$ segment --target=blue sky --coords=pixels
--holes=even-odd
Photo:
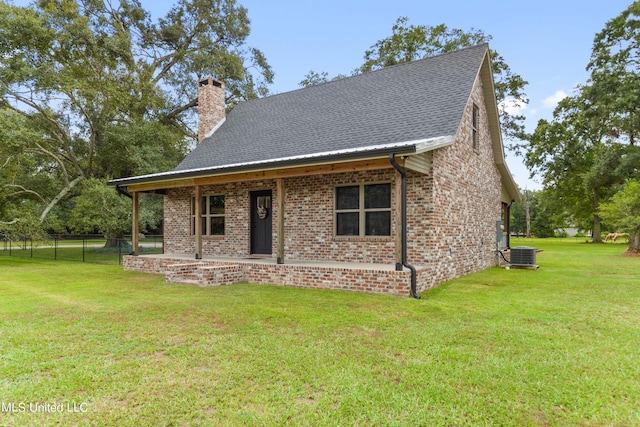
[[[524,90],[531,101],[524,111],[528,130],[533,131],[539,119],[549,119],[558,100],[571,92],[579,84],[586,82],[588,75],[585,69],[590,57],[593,39],[596,33],[603,29],[607,21],[618,15],[631,4],[632,0],[540,0],[533,2],[498,0],[471,1],[465,0],[395,0],[391,1],[369,0],[237,0],[248,9],[251,22],[251,33],[249,44],[262,50],[276,74],[272,92],[279,93],[299,88],[299,83],[310,70],[329,72],[330,76],[349,73],[362,64],[365,51],[377,41],[390,35],[392,26],[398,17],[406,16],[413,25],[437,25],[443,23],[449,27],[467,30],[473,28],[482,30],[493,37],[490,46],[502,55],[513,71],[530,83]],[[540,178],[531,180],[521,158],[507,153],[507,164],[521,188],[541,189]],[[165,12],[173,2],[142,0],[143,5],[155,14]]]
[[[512,70],[529,82],[525,91],[531,101],[524,111],[528,130],[533,131],[538,121],[543,118],[549,119],[558,100],[572,92],[576,85],[586,82],[588,75],[585,69],[590,57],[593,39],[596,33],[603,29],[607,21],[618,15],[631,4],[633,0],[540,0],[533,2],[498,0],[471,1],[467,0],[394,0],[390,1],[370,0],[236,0],[248,9],[251,22],[251,33],[248,44],[261,49],[275,72],[275,82],[271,88],[272,93],[281,93],[299,88],[299,83],[310,70],[328,72],[330,76],[349,73],[362,64],[365,51],[379,40],[390,35],[392,26],[398,17],[406,16],[413,25],[437,25],[443,23],[451,28],[478,29],[493,37],[490,47],[501,54]],[[521,158],[507,153],[507,164],[521,188],[541,189],[540,178],[531,180]],[[156,18],[165,14],[175,2],[164,0],[141,0],[142,4]],[[17,5],[25,4],[29,0],[14,0]]]

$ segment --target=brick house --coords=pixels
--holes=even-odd
[[[126,269],[165,273],[169,281],[214,285],[244,281],[306,287],[359,290],[412,296],[444,281],[497,265],[497,247],[508,246],[508,238],[499,243],[496,222],[505,219],[504,235],[508,236],[508,209],[520,196],[505,161],[488,46],[486,44],[306,88],[241,103],[226,116],[224,84],[213,79],[199,81],[199,144],[173,171],[113,180],[109,183],[133,194],[133,253],[122,261]],[[138,196],[142,191],[164,195],[164,255],[138,255],[137,226]]]

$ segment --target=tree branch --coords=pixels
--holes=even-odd
[[[64,174],[65,180],[68,184],[68,177],[69,175],[63,161],[55,154],[41,146],[39,143],[35,142],[35,145],[38,147],[41,152],[53,158],[61,167]],[[80,169],[80,173],[82,174],[82,172]]]
[[[41,106],[13,92],[9,92],[16,100],[23,103],[39,112],[46,121],[53,125],[53,126],[57,132],[52,132],[56,139],[61,142],[67,152],[71,154],[73,153],[68,143],[70,137],[57,121],[51,117]],[[74,166],[80,174],[85,174],[74,156],[65,157],[68,161],[74,165]],[[18,113],[31,120],[34,120],[33,116],[7,103],[8,108]],[[46,154],[54,158],[59,164],[63,165],[62,160],[51,152],[45,149],[40,145],[36,143],[39,149]]]
[[[74,188],[83,178],[82,176],[78,176],[72,181],[67,184],[60,192],[45,208],[40,217],[40,222],[43,222],[46,217],[52,208],[63,198],[68,194],[70,190]]]
[[[11,160],[12,158],[12,156],[8,156],[5,162],[1,167],[0,165],[0,169],[1,169],[7,166]]]
[[[162,121],[168,121],[172,120],[181,113],[189,109],[198,105],[198,99],[196,98],[192,100],[187,104],[176,109],[165,115],[162,119]]]
[[[190,51],[189,47],[194,38],[197,33],[194,28],[194,32],[187,37],[182,45],[174,50],[173,52],[162,57],[153,62],[152,68],[157,68],[166,60],[170,60],[152,80],[152,84],[157,84],[170,70],[180,59],[184,55]],[[220,37],[216,40],[210,42],[213,45],[220,43],[225,37]]]
[[[22,96],[15,92],[11,91],[7,89],[7,93],[14,97],[18,101],[23,103],[39,112],[45,119],[48,122],[57,130],[60,141],[66,145],[70,137],[57,121],[50,117],[47,113],[41,106],[34,102]],[[7,106],[18,113],[23,115],[28,118],[32,118],[31,115],[7,103]]]
[[[3,186],[7,187],[11,187],[18,188],[22,191],[15,192],[7,195],[7,196],[11,196],[24,193],[27,193],[36,195],[42,202],[46,203],[46,199],[36,191],[27,189],[21,185],[15,184],[6,184]]]

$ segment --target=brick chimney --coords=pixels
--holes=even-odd
[[[224,122],[226,116],[225,105],[225,93],[224,84],[212,78],[208,78],[199,81],[198,88],[198,143],[208,136]]]

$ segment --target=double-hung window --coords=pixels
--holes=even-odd
[[[208,195],[202,197],[201,201],[202,223],[202,235],[216,236],[217,235],[224,235],[225,225],[225,195]],[[192,234],[195,234],[195,198],[192,198],[191,209],[191,226]]]
[[[385,183],[383,184],[365,184],[336,187],[335,198],[335,220],[337,236],[391,236],[391,184]]]

